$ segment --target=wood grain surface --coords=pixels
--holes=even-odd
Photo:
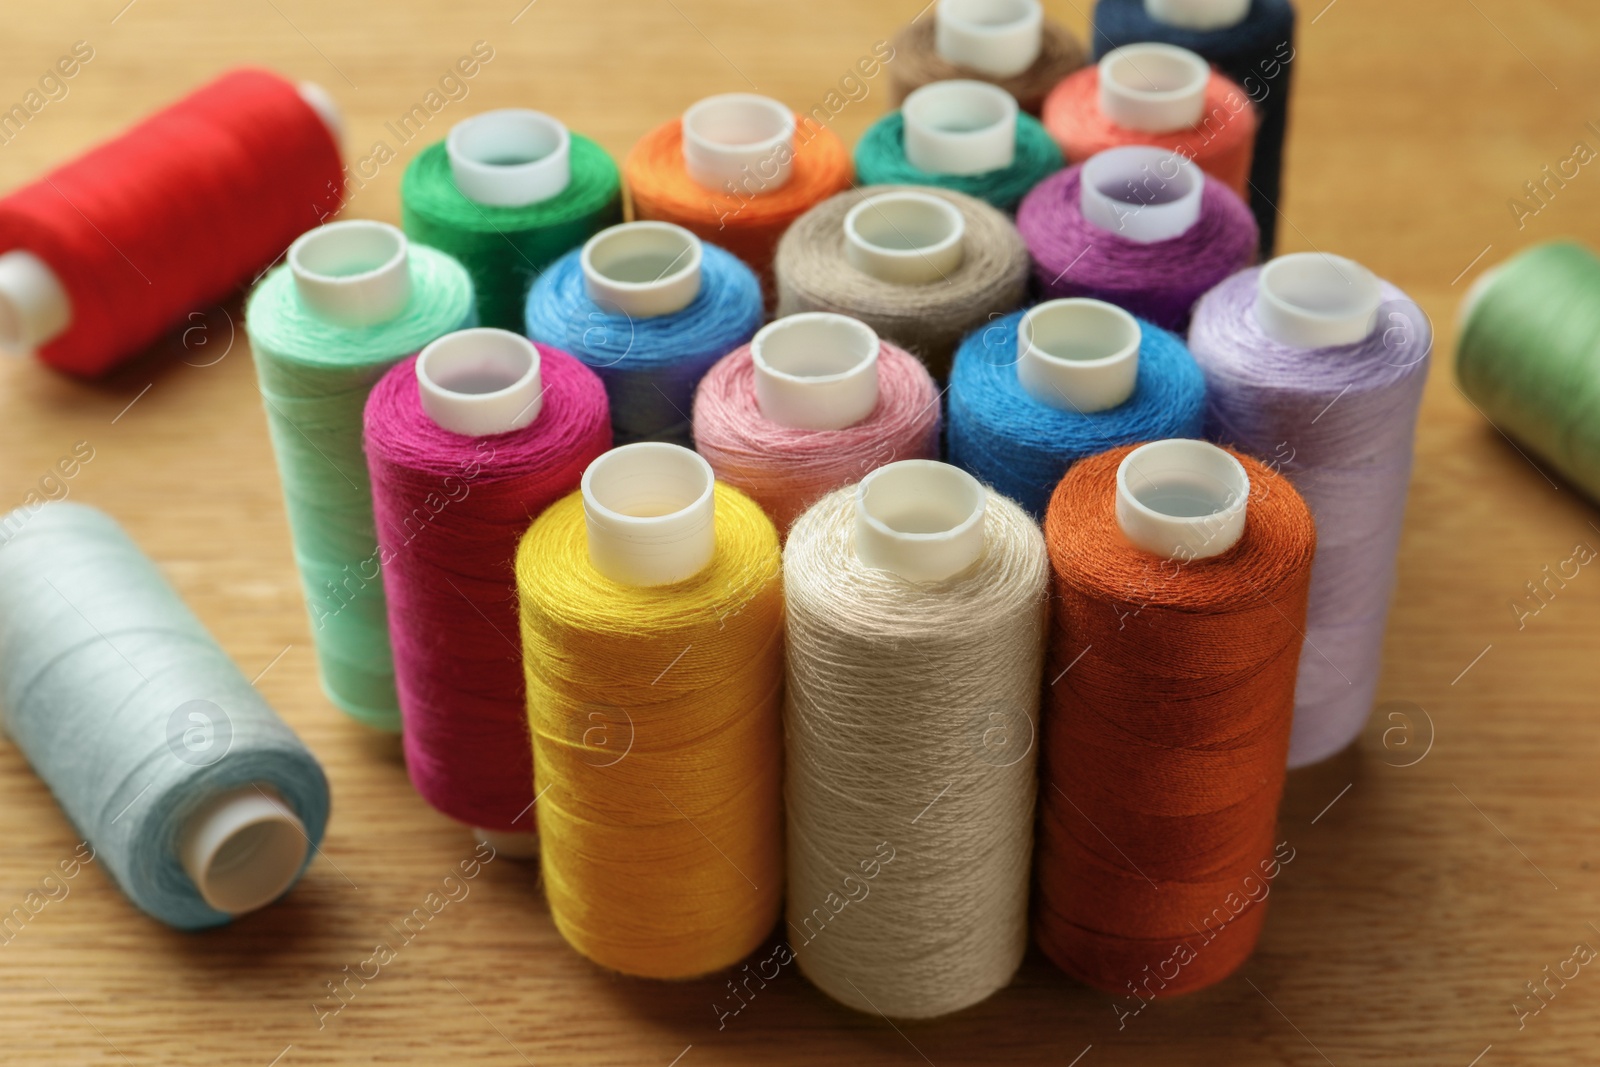
[[[157,561],[228,651],[327,766],[335,807],[323,853],[287,900],[224,929],[187,936],[135,912],[93,863],[0,947],[0,1059],[7,1063],[300,1064],[876,1064],[1481,1064],[1590,1061],[1600,1040],[1600,967],[1551,984],[1538,1014],[1528,991],[1585,943],[1600,948],[1600,807],[1597,803],[1600,571],[1587,567],[1518,627],[1526,584],[1600,538],[1597,508],[1526,460],[1459,393],[1452,370],[1457,300],[1476,273],[1529,243],[1569,233],[1600,244],[1600,170],[1585,168],[1520,227],[1506,202],[1583,140],[1600,146],[1599,12],[1585,0],[1309,0],[1303,12],[1281,238],[1284,251],[1323,249],[1358,258],[1420,299],[1438,329],[1378,710],[1357,749],[1291,779],[1280,832],[1296,854],[1272,888],[1272,910],[1258,955],[1231,981],[1118,1022],[1112,999],[1078,986],[1033,953],[1010,989],[946,1021],[900,1026],[832,1004],[789,966],[718,1026],[726,979],[657,984],[605,975],[569,950],[552,928],[534,865],[498,858],[334,1016],[329,991],[474,848],[467,835],[410,790],[395,740],[363,731],[321,697],[238,303],[199,310],[157,350],[101,385],[71,382],[25,360],[0,364],[0,507],[17,506],[80,441],[94,452],[64,491],[113,513]],[[351,199],[350,214],[396,221],[403,163],[456,120],[486,107],[531,106],[555,113],[620,157],[641,133],[707,93],[754,88],[805,109],[823,102],[860,58],[918,12],[923,0],[663,0],[335,3],[306,0],[62,0],[10,7],[0,46],[0,104],[18,100],[79,40],[95,55],[0,152],[0,187],[15,186],[233,64],[256,63],[323,83],[346,109],[352,162],[384,139],[398,151]],[[0,743],[0,912],[10,911],[74,853],[78,838],[18,752]],[[494,58],[408,145],[386,129],[481,40]],[[882,74],[834,120],[848,143],[886,108]],[[1051,15],[1082,30],[1089,0],[1047,0]]]

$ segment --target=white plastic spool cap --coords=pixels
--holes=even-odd
[[[1204,112],[1204,95],[1211,71],[1204,58],[1186,49],[1159,43],[1141,43],[1123,46],[1107,53],[1099,62],[1099,102],[1102,113],[1118,126],[1143,132],[1166,133],[1195,127]]]
[[[1090,414],[1123,404],[1135,391],[1142,330],[1129,312],[1105,302],[1084,298],[1069,298],[1043,302],[1024,314],[1018,326],[1017,373],[1019,382],[1035,401],[1060,409]]]
[[[179,860],[204,901],[214,909],[232,915],[253,911],[275,900],[291,886],[303,866],[310,842],[299,818],[271,789],[250,785],[213,797],[187,820],[179,842]]]
[[[873,328],[854,318],[830,312],[809,312],[782,317],[759,330],[750,342],[757,405],[763,417],[782,426],[811,430],[837,430],[856,424],[873,412],[878,400],[878,361],[881,343]]]
[[[1185,439],[1172,439],[1148,443],[1131,451],[1117,467],[1116,514],[1121,531],[1134,546],[1165,558],[1187,560],[1215,557],[1233,547],[1243,534],[1250,486],[1247,473],[1235,457],[1211,443]]]
[[[1043,10],[1038,0],[940,0],[935,12],[935,50],[946,61],[974,69],[990,76],[1002,78],[1019,74],[1034,65],[1042,46]]]
[[[337,103],[328,91],[319,84],[311,81],[302,81],[296,86],[302,99],[318,116],[328,130],[336,145],[342,145],[344,134],[344,128],[342,112]]]
[[[685,228],[665,222],[639,221],[614,225],[594,235],[584,244],[579,257],[587,294],[594,303],[607,310],[638,318],[668,315],[691,304],[701,289],[703,252],[701,241]]]
[[[484,436],[518,430],[536,421],[542,409],[543,390],[540,353],[528,338],[502,329],[479,327],[449,333],[425,346],[415,364],[421,404],[426,415],[442,429],[468,436]]]
[[[692,180],[703,187],[720,192],[731,182],[742,192],[758,195],[778,189],[789,180],[792,169],[796,123],[794,113],[782,102],[757,94],[733,93],[706,97],[688,108],[682,118],[682,148],[686,170]]]
[[[1014,162],[1018,106],[1015,98],[1001,88],[985,82],[959,79],[929,83],[911,92],[902,103],[903,147],[906,158],[912,166],[932,174],[965,175],[984,173],[1009,167]]]
[[[446,151],[456,189],[466,198],[482,205],[515,207],[547,200],[560,194],[571,181],[571,140],[569,131],[560,121],[539,111],[513,108],[493,110],[465,119],[452,127],[446,139]]]
[[[595,459],[584,472],[581,483],[590,563],[612,582],[648,588],[675,583],[696,575],[710,563],[715,553],[714,473],[705,459],[688,449],[667,443],[645,442],[617,447]]]
[[[984,522],[988,492],[971,474],[949,464],[928,460],[905,460],[884,465],[866,476],[856,488],[855,552],[867,567],[890,571],[912,582],[940,581],[962,572],[979,559],[984,551]]]
[[[1151,18],[1168,25],[1197,30],[1214,30],[1236,25],[1244,20],[1250,8],[1250,0],[1144,0],[1145,11]]]
[[[1096,153],[1082,167],[1080,185],[1080,205],[1083,216],[1098,228],[1138,243],[1153,243],[1181,236],[1198,221],[1202,208],[1204,175],[1192,161],[1166,149],[1149,146],[1123,146]]]
[[[72,316],[70,298],[54,272],[45,262],[32,253],[19,249],[0,254],[0,349],[18,355],[30,352],[59,336],[70,324]]]
[[[875,278],[895,284],[918,285],[944,280],[959,267],[964,257],[965,220],[960,210],[946,199],[929,193],[898,191],[869,196],[849,210],[843,222],[846,260],[855,268]]]
[[[490,846],[496,854],[515,859],[527,859],[537,857],[539,852],[539,838],[535,832],[503,831],[493,831],[474,827],[473,832],[475,839]]]
[[[1290,254],[1271,260],[1259,271],[1255,315],[1263,330],[1275,341],[1292,347],[1309,349],[1354,344],[1369,337],[1376,325],[1378,308],[1383,298],[1381,283],[1373,273],[1354,261],[1329,254],[1312,252]]]
[[[387,322],[403,312],[411,299],[411,282],[408,258],[409,243],[403,232],[390,224],[368,220],[348,220],[329,223],[306,232],[290,246],[286,258],[300,299],[321,319],[342,326],[359,328]]]

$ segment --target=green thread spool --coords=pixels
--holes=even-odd
[[[311,230],[290,247],[287,264],[270,272],[247,300],[247,324],[326,695],[350,715],[373,727],[394,730],[400,725],[368,471],[362,444],[363,410],[370,389],[392,365],[448,332],[473,324],[473,287],[464,267],[443,252],[410,244],[402,232],[386,224],[352,219]]]
[[[1465,300],[1456,369],[1461,388],[1499,430],[1522,444],[1595,500],[1600,500],[1600,257],[1577,243],[1562,241],[1533,246],[1480,278]]]
[[[481,113],[454,126],[445,141],[426,147],[408,166],[401,185],[402,226],[415,241],[449,252],[466,266],[476,289],[480,323],[521,333],[524,327],[524,304],[534,280],[547,266],[603,228],[621,221],[620,177],[617,166],[597,143],[569,131],[552,117],[526,109],[506,109]]]

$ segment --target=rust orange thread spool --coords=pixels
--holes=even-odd
[[[1249,180],[1258,116],[1254,105],[1238,85],[1212,69],[1196,53],[1170,45],[1143,42],[1109,51],[1096,66],[1088,67],[1064,79],[1051,93],[1043,105],[1042,121],[1072,165],[1107,149],[1129,145],[1149,145],[1166,149],[1192,161],[1249,200]],[[1176,175],[1156,169],[1145,183],[1155,195]]]
[[[1042,750],[1035,931],[1042,949],[1065,971],[1102,990],[1144,1000],[1203,988],[1231,974],[1252,953],[1282,856],[1274,858],[1275,822],[1284,776],[1315,536],[1310,510],[1288,482],[1257,461],[1200,441],[1171,440],[1109,451],[1076,464],[1057,487],[1043,525],[1053,573],[1054,601]]]
[[[634,219],[672,222],[737,255],[760,276],[769,295],[772,290],[771,265],[779,238],[792,222],[812,206],[850,187],[853,173],[849,153],[836,135],[807,116],[797,115],[780,102],[755,94],[733,93],[709,97],[690,107],[681,118],[664,123],[641,138],[624,162],[624,178],[631,200]]]

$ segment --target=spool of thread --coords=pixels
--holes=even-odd
[[[1084,66],[1087,51],[1071,31],[1044,16],[1038,0],[939,0],[931,18],[917,16],[891,40],[890,91],[896,105],[925,84],[953,79],[974,79],[992,82],[1010,93],[1028,114],[1038,115],[1045,96],[1063,78]]]
[[[615,163],[596,142],[572,132],[552,116],[526,109],[503,109],[482,113],[454,125],[445,140],[424,148],[406,168],[401,186],[402,223],[406,233],[418,242],[450,253],[466,267],[473,280],[479,322],[486,326],[516,331],[522,329],[524,304],[534,280],[559,256],[577,247],[599,230],[621,220],[620,176]]]
[[[1600,327],[1600,258],[1580,244],[1563,241],[1534,246],[1482,276],[1464,301],[1455,373],[1464,392],[1491,422],[1594,499],[1600,499],[1600,436],[1593,417],[1597,402],[1596,350]]]
[[[950,381],[947,446],[949,459],[1040,518],[1060,477],[1078,460],[1119,445],[1173,436],[1200,436],[1203,425],[1206,384],[1187,349],[1178,337],[1105,302],[1086,299],[1066,299],[1047,302],[1001,319],[969,336],[958,351]]]
[[[785,719],[789,865],[788,935],[801,971],[829,996],[858,1010],[900,1018],[932,1018],[976,1004],[1007,985],[1025,953],[1035,790],[1035,745],[1048,567],[1039,529],[1022,510],[957,468],[923,459],[893,463],[822,499],[796,523],[784,551],[788,678]]]
[[[499,329],[477,328],[448,334],[390,370],[372,390],[365,408],[365,441],[387,602],[408,773],[420,794],[435,808],[468,825],[500,852],[533,855],[532,829],[533,773],[520,654],[513,560],[530,519],[577,487],[586,465],[611,446],[605,390],[595,375],[571,356]]]
[[[228,73],[0,201],[0,350],[33,351],[54,370],[85,377],[105,374],[145,349],[189,313],[221,301],[281,254],[291,241],[338,209],[343,191],[338,108],[322,89],[309,83],[296,86],[267,70],[239,69]]]
[[[613,435],[619,445],[654,440],[689,446],[692,400],[699,381],[717,360],[749,340],[762,323],[763,305],[760,284],[752,271],[733,255],[698,238],[682,227],[662,222],[632,222],[609,228],[553,264],[532,287],[526,307],[526,331],[532,338],[572,353],[600,376],[609,395]]]
[[[1428,369],[1432,338],[1430,321],[1414,302],[1355,262],[1320,252],[1279,257],[1261,268],[1240,273],[1206,295],[1197,306],[1189,342],[1207,382],[1206,436],[1269,460],[1303,495],[1318,523],[1319,540],[1298,687],[1289,766],[1302,766],[1333,755],[1359,737],[1373,703],[1410,474],[1417,414]]]
[[[1053,496],[1043,529],[1053,571],[1053,619],[1043,719],[1035,929],[1039,945],[1062,970],[1104,991],[1144,1001],[1204,988],[1231,974],[1252,952],[1264,918],[1267,893],[1282,864],[1273,847],[1316,531],[1304,501],[1260,462],[1198,441],[1166,440],[1098,455],[1073,467]]]
[[[982,81],[958,80],[931,83],[911,92],[897,112],[890,113],[869,127],[857,144],[853,158],[860,185],[915,185],[948,188],[979,198],[1004,211],[1013,211],[1028,191],[1064,164],[1060,150],[1036,118],[1018,112],[1016,100],[1001,88]]]
[[[542,871],[555,926],[579,953],[613,970],[650,978],[687,978],[730,966],[754,949],[776,921],[782,894],[781,717],[783,603],[777,533],[756,504],[731,487],[716,485],[704,459],[678,446],[649,442],[615,448],[589,466],[580,491],[554,504],[530,526],[516,557],[528,701],[540,798],[536,807]]]
[[[780,237],[793,221],[816,204],[852,185],[850,155],[834,132],[771,98],[752,94],[736,93],[707,97],[689,108],[681,118],[662,124],[642,137],[625,160],[624,173],[635,219],[670,222],[686,228],[706,242],[725,248],[751,267],[770,290],[772,259]]]
[[[1093,35],[1097,53],[1137,42],[1160,42],[1188,49],[1203,57],[1239,85],[1256,106],[1260,120],[1256,134],[1250,174],[1250,202],[1260,230],[1261,255],[1270,256],[1275,246],[1277,210],[1280,205],[1281,174],[1294,60],[1295,12],[1289,0],[1099,0],[1095,8]]]
[[[309,231],[290,247],[286,264],[271,271],[252,293],[246,307],[247,326],[307,605],[325,694],[348,714],[373,727],[398,730],[400,724],[368,470],[362,447],[363,406],[372,387],[392,365],[444,334],[471,324],[474,313],[471,281],[464,268],[447,254],[407,242],[404,234],[388,224],[350,219]]]
[[[826,310],[860,319],[885,338],[917,356],[937,378],[945,378],[960,339],[995,315],[1020,306],[1026,297],[1029,266],[1027,250],[1011,221],[1000,211],[963,193],[929,188],[886,186],[842,193],[816,206],[793,224],[780,243],[775,263],[779,316]]]
[[[1253,262],[1258,242],[1256,225],[1247,207],[1230,189],[1183,158],[1159,148],[1129,146],[1107,150],[1041,183],[1027,198],[1018,214],[1018,227],[1031,253],[1037,290],[1048,297],[1091,297],[1113,303],[1164,328],[1181,333],[1187,328],[1193,304],[1203,293]]]
[[[1063,81],[1050,93],[1043,108],[1042,123],[1061,147],[1069,164],[1081,163],[1099,152],[1126,145],[1151,145],[1189,159],[1232,189],[1241,199],[1248,199],[1254,141],[1258,120],[1253,104],[1238,85],[1211,69],[1203,58],[1188,50],[1164,44],[1132,44],[1107,52],[1095,66],[1087,67]]]
[[[9,533],[0,552],[0,705],[7,731],[99,860],[134,905],[163,923],[185,930],[216,926],[277,900],[298,880],[322,838],[329,808],[328,782],[313,755],[271,709],[127,535],[106,514],[79,504],[54,502],[0,522]]]
[[[757,333],[752,343],[730,353],[707,374],[695,396],[694,435],[697,450],[707,459],[719,481],[743,491],[760,506],[782,535],[805,509],[829,491],[858,480],[866,473],[895,460],[938,458],[939,449],[939,390],[916,357],[879,339],[870,326],[849,317],[824,312],[799,314],[778,319]]]

